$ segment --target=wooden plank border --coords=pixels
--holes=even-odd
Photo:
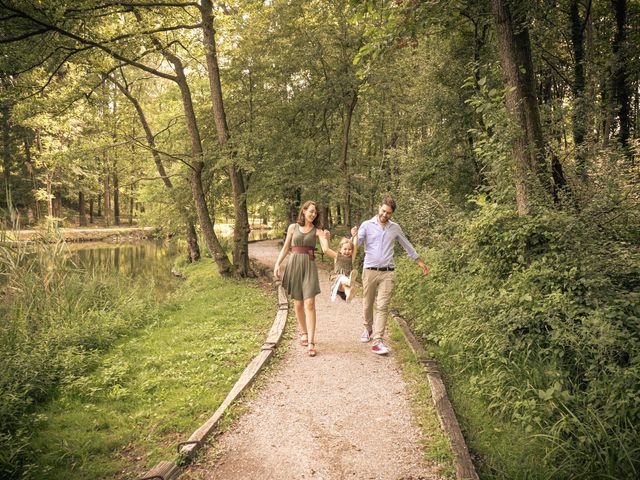
[[[413,334],[408,324],[399,314],[396,310],[392,310],[390,313],[400,328],[417,361],[422,365],[428,379],[436,412],[442,429],[449,440],[455,457],[456,478],[460,480],[479,480],[478,476],[474,466],[452,405],[448,397],[439,367],[434,359],[429,358],[425,349]]]
[[[259,352],[244,370],[242,374],[224,400],[209,419],[202,425],[185,441],[178,444],[178,459],[174,462],[162,461],[142,476],[139,480],[174,480],[180,475],[183,465],[190,461],[209,435],[214,429],[226,410],[254,380],[266,362],[273,354],[283,335],[288,314],[288,301],[286,293],[279,283],[277,287],[278,301],[278,309],[272,326]]]

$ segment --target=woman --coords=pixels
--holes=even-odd
[[[314,256],[316,243],[319,238],[323,252],[328,248],[328,242],[321,226],[316,203],[310,200],[304,203],[299,213],[297,222],[289,226],[284,244],[276,262],[274,270],[274,276],[277,280],[280,276],[280,265],[289,252],[291,253],[282,278],[282,285],[286,292],[293,298],[296,317],[300,333],[300,345],[308,347],[308,355],[312,357],[316,355],[315,335],[316,323],[315,297],[320,293],[319,278]]]

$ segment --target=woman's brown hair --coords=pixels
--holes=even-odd
[[[298,215],[297,222],[299,225],[304,227],[305,221],[304,212],[310,207],[308,206],[314,205],[316,209],[316,216],[313,221],[314,227],[318,228],[322,228],[322,224],[319,211],[316,202],[312,200],[307,200],[303,205],[300,210]]]

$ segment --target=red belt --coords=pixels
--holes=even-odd
[[[315,258],[315,249],[314,247],[306,246],[292,246],[291,248],[291,252],[294,253],[301,253],[308,254],[310,259],[312,262]]]

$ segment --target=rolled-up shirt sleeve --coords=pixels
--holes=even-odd
[[[404,233],[400,227],[396,223],[395,227],[397,227],[397,231],[396,233],[397,239],[400,244],[404,249],[410,258],[414,260],[414,261],[418,259],[419,255]]]
[[[366,234],[365,225],[366,227],[366,222],[363,222],[358,229],[357,236],[357,242],[359,246],[363,244],[365,240]]]

